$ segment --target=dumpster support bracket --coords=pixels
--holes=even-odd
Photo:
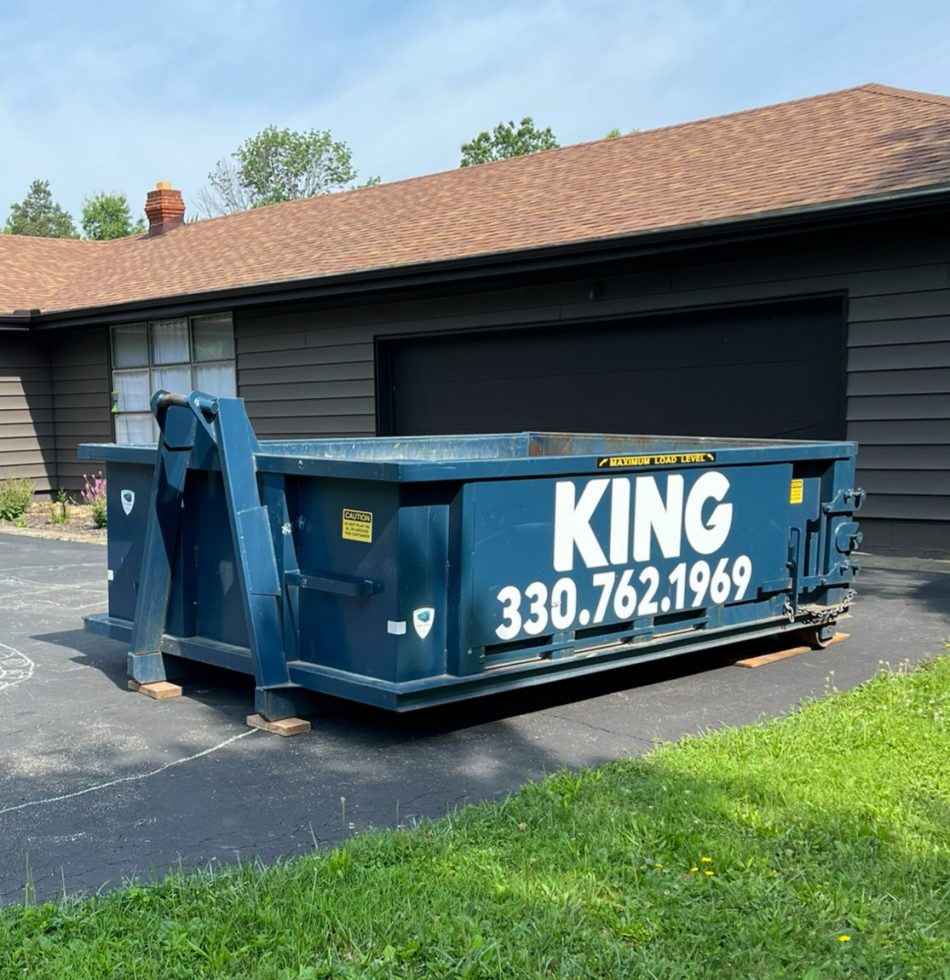
[[[166,660],[160,649],[166,623],[172,576],[178,546],[186,477],[197,441],[204,435],[216,449],[223,480],[237,574],[255,674],[255,706],[268,722],[293,714],[291,691],[277,692],[292,687],[286,663],[280,602],[282,593],[268,511],[262,503],[258,485],[255,456],[259,448],[241,398],[216,398],[196,391],[187,396],[158,391],[152,399],[152,407],[161,432],[152,486],[150,507],[129,660],[129,676],[138,686],[166,680]]]

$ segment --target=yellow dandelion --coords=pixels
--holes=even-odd
[[[656,868],[654,869],[663,869],[664,865],[660,863],[655,863],[654,867]]]
[[[715,872],[707,869],[703,873],[707,876],[714,876]]]
[[[702,856],[701,858],[701,862],[704,863],[710,863],[712,862],[712,858],[708,856]]]
[[[694,866],[690,868],[690,873],[695,873],[699,871],[698,867]]]
[[[850,942],[851,938],[848,934],[843,934],[838,936],[838,942],[843,943]]]

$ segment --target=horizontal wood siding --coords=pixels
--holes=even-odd
[[[55,485],[55,447],[50,366],[46,348],[33,337],[0,330],[0,479],[24,476],[32,480],[38,492],[47,492]]]
[[[364,328],[351,340],[351,328],[307,329],[313,316],[304,314],[291,317],[235,318],[238,392],[244,398],[257,434],[262,438],[280,438],[294,436],[375,435],[375,388],[373,330]]]
[[[859,477],[870,494],[864,512],[868,520],[950,522],[950,291],[946,280],[941,288],[913,289],[906,285],[889,293],[855,299],[850,303],[849,326],[848,430],[861,444]]]
[[[844,247],[808,249],[721,262],[707,262],[641,271],[607,277],[593,291],[591,277],[521,288],[463,291],[434,298],[288,313],[241,314],[236,317],[238,384],[260,436],[374,434],[374,340],[390,335],[517,326],[541,328],[552,322],[576,322],[581,339],[586,320],[838,293],[846,297],[848,314],[847,437],[860,441],[859,481],[870,493],[864,513],[871,524],[891,521],[950,522],[950,238],[872,236]],[[802,378],[802,387],[786,397],[807,397],[808,378]]]
[[[111,388],[108,359],[108,333],[105,327],[88,327],[80,330],[44,335],[49,344],[55,428],[55,453],[58,481],[57,488],[63,488],[74,494],[82,489],[84,472],[88,473],[92,464],[77,460],[77,445],[82,442],[111,442],[113,438],[111,412]]]

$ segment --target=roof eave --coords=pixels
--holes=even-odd
[[[34,319],[40,312],[39,310],[17,310],[11,313],[0,313],[0,330],[7,332],[14,331],[28,331]]]
[[[35,327],[57,328],[137,318],[260,305],[264,302],[293,302],[308,299],[386,291],[575,265],[671,252],[698,245],[707,246],[767,237],[791,231],[801,232],[921,213],[950,202],[950,185],[944,184],[903,192],[780,210],[738,218],[730,218],[593,239],[400,266],[388,266],[328,275],[258,283],[94,307],[48,312],[32,311],[28,318]],[[10,320],[22,321],[22,315],[0,315],[0,324]]]

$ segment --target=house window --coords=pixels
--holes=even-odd
[[[158,388],[185,394],[196,388],[217,396],[232,397],[236,394],[234,335],[231,314],[212,315],[153,321],[112,327],[113,379],[113,406],[116,443],[149,443],[157,440],[157,427],[150,412],[150,398]]]

